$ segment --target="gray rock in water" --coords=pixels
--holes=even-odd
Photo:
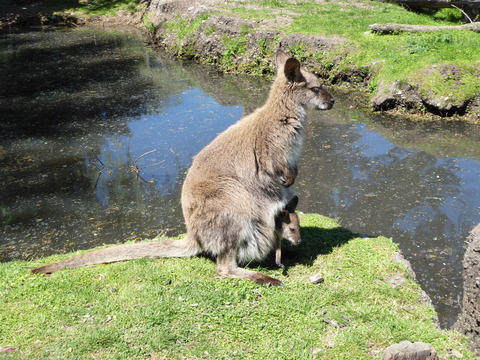
[[[429,345],[425,343],[421,342],[414,342],[404,341],[397,344],[392,345],[387,348],[381,360],[439,360],[435,350]]]

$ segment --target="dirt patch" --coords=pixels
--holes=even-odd
[[[292,21],[292,18],[288,16],[282,15],[278,15],[277,17],[271,18],[262,19],[262,20],[258,22],[258,26],[259,30],[276,30],[284,28],[291,25]]]
[[[205,26],[212,26],[214,30],[228,35],[233,35],[237,36],[241,34],[241,33],[245,33],[253,30],[254,26],[253,22],[236,17],[220,14],[218,15],[214,15],[208,18],[204,23]]]

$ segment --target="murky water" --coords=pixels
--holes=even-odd
[[[220,132],[264,101],[270,83],[261,79],[219,74],[211,69],[194,65],[183,65],[154,54],[136,36],[80,30],[65,32],[6,35],[0,37],[0,260],[25,259],[139,238],[148,238],[160,233],[174,235],[185,231],[179,201],[182,181],[194,155]],[[456,316],[461,285],[461,265],[467,232],[480,221],[480,127],[459,124],[431,125],[369,116],[356,109],[354,96],[339,96],[332,111],[311,113],[296,189],[300,196],[300,211],[319,213],[339,219],[341,224],[355,232],[393,237],[412,264],[422,286],[433,299],[443,325],[451,325]]]

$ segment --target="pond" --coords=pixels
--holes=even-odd
[[[204,66],[184,64],[153,52],[136,35],[88,30],[19,33],[0,36],[0,260],[27,259],[135,239],[150,238],[158,234],[176,235],[185,231],[179,200],[182,182],[193,157],[220,132],[263,103],[268,93],[269,81],[259,78],[222,74]],[[366,235],[392,237],[415,269],[417,279],[433,300],[443,326],[451,326],[457,315],[462,283],[462,260],[468,231],[480,221],[480,130],[478,126],[456,123],[417,123],[365,113],[358,109],[356,96],[337,94],[334,110],[309,114],[308,132],[295,188],[300,197],[299,209],[304,212],[314,212],[338,219],[343,226]]]

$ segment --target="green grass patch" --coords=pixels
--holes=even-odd
[[[187,37],[198,29],[202,22],[210,17],[210,14],[204,14],[198,18],[194,20],[184,19],[179,16],[173,21],[167,23],[167,31],[170,33],[176,34],[178,40],[183,40],[187,38]]]
[[[225,35],[223,38],[223,42],[225,50],[222,52],[222,56],[221,60],[223,67],[227,70],[236,69],[235,60],[246,52],[247,48],[247,40],[243,37],[230,37]]]
[[[184,19],[179,15],[172,21],[167,22],[164,26],[166,27],[166,33],[176,38],[174,49],[173,47],[172,51],[178,56],[191,56],[195,55],[195,50],[192,49],[191,46],[195,40],[192,35],[196,32],[202,23],[209,18],[213,14],[209,13],[205,13],[195,19]],[[212,29],[208,29],[208,31],[212,31]]]
[[[0,346],[17,349],[7,354],[10,359],[60,358],[65,359],[143,359],[147,358],[166,359],[198,358],[203,359],[309,359],[313,358],[330,359],[362,359],[381,358],[381,350],[393,343],[405,340],[428,342],[444,357],[451,348],[460,351],[466,359],[474,359],[463,337],[454,332],[439,330],[433,322],[434,310],[420,301],[419,286],[410,279],[396,289],[388,281],[393,275],[405,275],[405,268],[391,259],[397,248],[391,240],[383,237],[364,239],[339,226],[335,221],[318,215],[301,215],[303,244],[296,248],[286,248],[285,252],[296,250],[296,254],[285,258],[286,272],[274,267],[273,259],[252,267],[282,280],[286,286],[280,288],[260,286],[244,280],[216,278],[215,263],[206,258],[141,260],[63,271],[47,276],[31,275],[26,269],[71,255],[56,256],[33,262],[13,262],[0,264],[0,302]],[[319,285],[310,284],[309,277],[320,272],[326,281]]]
[[[329,36],[339,36],[347,39],[344,46],[330,53],[319,55],[305,52],[304,57],[321,58],[320,64],[327,64],[332,76],[350,69],[368,69],[375,72],[370,89],[374,90],[379,79],[387,83],[395,81],[413,82],[414,85],[421,84],[425,92],[436,92],[440,90],[439,84],[434,84],[428,79],[423,79],[421,70],[436,64],[450,64],[462,67],[462,78],[457,80],[456,89],[452,94],[454,101],[460,101],[475,96],[480,96],[479,83],[479,76],[471,76],[480,65],[480,36],[472,31],[443,31],[415,34],[404,33],[392,35],[378,35],[369,32],[369,25],[377,23],[389,23],[423,25],[457,25],[462,23],[462,16],[460,10],[444,9],[421,13],[409,11],[399,5],[362,0],[358,1],[328,1],[319,3],[315,1],[301,1],[295,2],[275,0],[258,2],[245,0],[231,12],[247,19],[258,21],[267,18],[273,18],[282,13],[292,18],[291,24],[281,29],[286,34],[296,33],[315,34]]]

